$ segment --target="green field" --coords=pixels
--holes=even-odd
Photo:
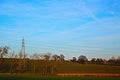
[[[105,65],[91,64],[81,64],[69,62],[56,62],[57,72],[60,73],[65,73],[63,72],[67,73],[68,71],[68,73],[75,72],[79,72],[77,73],[82,72],[93,72],[97,73],[95,72],[102,73],[120,73],[120,66],[115,66]]]
[[[120,73],[120,66],[113,66],[107,65],[93,64],[83,64],[75,63],[67,61],[45,61],[39,60],[41,61],[35,62],[36,61],[30,63],[36,64],[36,68],[39,68],[43,65],[47,65],[51,64],[55,67],[55,71],[58,73],[72,73],[73,72],[74,73],[87,72],[87,73],[90,72],[94,73],[92,72],[97,73],[97,72],[100,73]],[[31,67],[32,70],[34,67]]]
[[[32,71],[34,70],[31,70],[35,68],[34,67],[33,65],[35,64],[36,71],[39,70],[41,70],[44,65],[47,65],[52,64],[55,68],[56,73],[80,73],[84,72],[89,73],[87,72],[92,73],[120,73],[120,66],[115,66],[105,65],[89,64],[81,64],[65,61],[64,62],[58,61],[44,61],[41,60],[37,61],[31,61],[30,65],[31,64],[32,65],[29,70],[31,71],[29,72],[27,72],[31,75],[26,75],[22,74],[22,75],[17,74],[17,75],[13,73],[14,74],[7,74],[9,75],[3,74],[1,72],[0,76],[0,80],[120,80],[120,77],[101,77],[85,76],[81,77],[75,76],[63,76],[65,77],[59,76],[38,76],[39,75],[40,75],[39,71],[37,74],[39,74],[37,75],[35,74],[37,73],[33,73]],[[31,73],[32,72],[34,75],[32,75]]]
[[[81,64],[68,61],[57,61],[49,60],[51,61],[47,60],[26,60],[27,68],[25,73],[33,73],[42,74],[44,72],[48,71],[50,74],[50,71],[53,71],[55,74],[60,73],[120,73],[120,66],[107,65],[97,64],[89,64],[91,63],[85,64]],[[1,65],[3,63],[5,64],[2,66],[0,66],[0,73],[10,73],[10,71],[13,73],[17,73],[20,71],[17,71],[17,68],[15,64],[18,64],[18,60],[16,59],[11,62],[11,60],[9,59],[5,59],[1,61]],[[12,67],[11,69],[11,65],[12,63]]]
[[[120,77],[69,77],[71,76],[67,77],[53,76],[43,76],[45,77],[37,76],[22,76],[8,75],[0,75],[0,80],[120,80]]]

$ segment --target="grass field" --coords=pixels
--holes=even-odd
[[[92,73],[90,72],[95,73],[120,73],[120,66],[116,66],[104,65],[90,64],[81,64],[69,62],[56,62],[57,72],[60,73],[65,73],[63,72],[68,73],[66,72],[70,73],[74,72],[72,73],[76,73],[79,72],[77,73],[81,72],[79,73],[83,72],[87,72],[88,74],[88,72]]]
[[[68,61],[57,61],[49,60],[51,61],[47,60],[26,60],[26,64],[27,64],[29,65],[26,72],[29,73],[42,73],[44,68],[47,66],[51,66],[52,64],[52,67],[55,73],[120,73],[120,66],[107,65],[93,64],[87,63],[89,64],[83,64],[75,63]],[[9,60],[5,59],[5,62],[1,62],[4,63],[9,63],[9,65],[11,65],[10,62],[10,58]],[[14,61],[12,62],[17,64],[19,62],[16,60],[12,60]],[[16,67],[15,70],[13,65],[13,72],[17,71],[16,70]],[[10,68],[7,68],[9,73],[10,69],[9,71]],[[5,69],[4,67],[3,69]]]
[[[37,76],[23,76],[9,75],[0,75],[0,80],[120,80],[120,77],[77,77],[71,76],[73,77],[68,76],[70,77],[66,76],[64,77],[56,76],[43,76],[45,77]]]
[[[38,68],[43,65],[52,64],[53,64],[58,74],[59,73],[73,73],[71,72],[76,73],[87,72],[87,73],[89,72],[92,73],[90,72],[95,73],[120,73],[120,66],[115,66],[105,65],[91,64],[82,64],[76,63],[65,61],[64,62],[58,61],[39,61],[39,64]],[[38,63],[36,63],[37,64],[38,66]],[[33,67],[32,68],[33,70]]]

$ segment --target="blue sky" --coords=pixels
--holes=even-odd
[[[69,59],[73,57],[73,56],[77,57],[80,55],[85,55],[90,59],[93,57],[99,58],[103,58],[107,59],[113,56],[117,57],[120,56],[120,4],[119,6],[120,2],[119,0],[0,0],[0,46],[2,46],[7,45],[11,47],[10,51],[14,50],[17,54],[20,50],[21,46],[21,40],[24,36],[25,39],[26,51],[27,54],[39,53],[43,53],[50,52],[53,54],[64,54],[66,57],[66,59]]]

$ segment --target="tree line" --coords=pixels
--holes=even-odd
[[[18,59],[24,56],[24,58],[28,59],[26,58],[37,60],[50,60],[61,61],[65,61],[65,56],[62,54],[59,55],[55,54],[52,55],[52,53],[48,53],[50,52],[43,54],[35,53],[31,55],[26,54],[22,55],[21,53],[15,54],[15,52],[14,51],[10,53],[8,53],[8,52],[10,48],[7,46],[3,46],[5,47],[0,47],[0,58],[11,58]],[[74,57],[69,61],[74,62],[75,62],[83,64],[89,63],[98,64],[107,64],[116,65],[120,65],[120,57],[116,58],[114,56],[112,57],[108,60],[107,60],[100,58],[92,58],[91,60],[87,60],[89,59],[84,55],[80,55],[78,58]]]
[[[111,65],[116,65],[120,66],[120,57],[117,58],[113,57],[112,57],[109,59],[108,60],[100,58],[93,58],[90,60],[88,60],[86,56],[82,55],[78,57],[78,59],[75,57],[74,57],[70,60],[73,62],[84,64],[90,63],[93,64],[98,64]]]
[[[58,55],[56,54],[52,55],[52,53],[48,53],[50,52],[43,54],[35,53],[31,55],[26,55],[28,54],[21,55],[21,53],[17,54],[16,55],[14,51],[11,53],[8,52],[10,48],[7,46],[3,46],[5,47],[0,47],[0,72],[19,73],[38,73],[42,75],[52,75],[57,73],[55,61],[66,61],[65,58],[66,57],[62,54]],[[112,65],[120,65],[120,57],[117,58],[113,57],[112,57],[108,60],[107,60],[100,58],[92,58],[91,60],[87,60],[89,59],[84,55],[80,55],[80,56],[77,57],[79,58],[74,57],[69,61],[71,62],[81,64],[97,64]],[[22,56],[24,56],[24,59],[21,59]]]

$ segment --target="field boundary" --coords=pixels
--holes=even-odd
[[[120,77],[120,73],[58,73],[57,76],[97,76],[104,77],[102,76],[115,77]]]
[[[33,73],[0,73],[0,75],[10,75],[23,76],[89,76],[102,77],[120,77],[120,73],[58,73],[54,75],[42,75],[38,73],[39,74]]]

